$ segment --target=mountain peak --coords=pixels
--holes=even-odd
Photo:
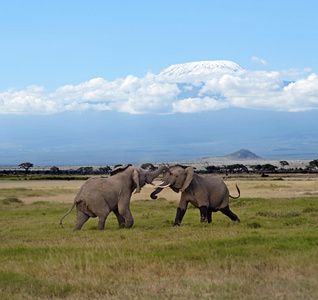
[[[193,62],[181,64],[172,65],[169,67],[163,70],[159,73],[159,76],[178,77],[186,75],[196,75],[207,74],[215,72],[236,72],[244,69],[237,64],[231,61],[223,60],[216,60],[214,61],[203,61]]]
[[[252,152],[246,149],[242,149],[226,156],[227,158],[232,159],[242,159],[240,160],[247,159],[252,159],[250,160],[257,159],[261,159],[261,158]]]

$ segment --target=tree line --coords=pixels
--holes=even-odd
[[[35,170],[33,169],[34,167],[33,163],[28,162],[24,162],[19,165],[17,170],[16,168],[12,169],[5,169],[0,171],[0,174],[5,175],[26,175],[30,174],[35,175],[104,175],[108,174],[113,169],[109,166],[104,166],[96,168],[90,166],[80,167],[76,169],[62,169],[56,166],[53,166],[49,168],[44,168],[42,169],[38,168]]]
[[[252,165],[248,167],[242,164],[235,164],[220,166],[209,165],[205,167],[207,173],[250,173],[248,172],[256,173],[260,173],[265,172],[269,173],[278,172],[302,172],[300,173],[307,172],[314,172],[318,170],[318,159],[310,161],[308,166],[304,168],[289,168],[289,163],[286,161],[280,161],[281,168],[268,163],[262,165],[260,164]]]
[[[205,166],[205,170],[196,172],[201,173],[215,173],[219,174],[236,173],[260,173],[264,172],[268,173],[279,172],[318,172],[318,159],[315,160],[310,161],[308,166],[306,166],[303,168],[289,168],[289,163],[286,161],[280,161],[281,168],[268,163],[263,165],[259,164],[248,166],[241,164],[235,164],[219,166],[209,165]],[[0,170],[0,175],[25,175],[29,174],[50,175],[105,175],[109,174],[112,169],[110,166],[105,166],[94,168],[92,166],[80,167],[76,169],[61,169],[57,166],[53,166],[49,168],[32,170],[34,167],[33,163],[27,162],[19,164],[18,169],[12,169]],[[145,163],[140,166],[146,170],[153,171],[157,168],[151,163]],[[120,164],[113,167],[114,168],[121,165]],[[184,168],[188,166],[180,165]]]

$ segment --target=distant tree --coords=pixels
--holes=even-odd
[[[318,168],[318,159],[314,160],[309,162],[309,166],[313,168]]]
[[[83,175],[92,174],[93,172],[93,167],[81,167],[77,169],[77,171],[78,173]]]
[[[100,173],[108,174],[111,170],[112,169],[108,166],[104,167],[100,167],[99,170]]]
[[[54,174],[60,174],[60,169],[58,167],[54,166],[50,168],[50,172]]]
[[[145,170],[153,171],[157,169],[153,164],[149,163],[145,163],[141,165],[141,168]]]
[[[264,171],[268,171],[272,172],[276,170],[277,168],[276,166],[269,164],[265,164],[261,166],[261,170]]]
[[[213,165],[209,166],[206,166],[205,169],[206,169],[208,173],[219,173],[221,168]]]
[[[263,167],[259,164],[255,165],[252,165],[251,167],[255,172],[259,172],[262,168]]]
[[[290,164],[286,161],[280,161],[281,166],[282,168],[289,165]]]
[[[234,165],[230,165],[226,166],[226,170],[227,169],[229,173],[237,173],[248,172],[248,168],[242,164],[232,164]]]
[[[79,174],[84,174],[84,167],[81,167],[77,169],[76,172]]]
[[[25,174],[27,174],[29,171],[31,167],[32,169],[33,165],[33,164],[29,162],[24,162],[26,163],[21,163],[19,166],[19,167],[24,169],[25,170]]]

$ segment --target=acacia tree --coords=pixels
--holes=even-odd
[[[86,166],[88,167],[81,167],[77,169],[77,172],[83,175],[92,174],[93,172],[93,167]]]
[[[262,168],[263,167],[259,164],[255,165],[252,165],[251,167],[254,172],[259,172]]]
[[[33,167],[33,164],[29,162],[24,162],[26,163],[21,163],[19,166],[19,167],[24,169],[25,170],[25,174],[26,174],[30,171],[28,170]]]
[[[312,168],[318,168],[318,159],[314,160],[309,162],[309,166]]]
[[[50,168],[50,172],[54,174],[60,174],[60,169],[58,167],[54,166]]]
[[[269,164],[265,164],[261,166],[261,171],[268,171],[272,172],[276,170],[277,168],[276,166]]]
[[[209,165],[211,166],[206,166],[205,169],[206,169],[208,173],[219,173],[221,168],[213,165]]]
[[[102,173],[108,174],[111,170],[112,169],[108,166],[104,166],[106,167],[101,167],[99,168],[99,172]]]
[[[232,164],[234,165],[230,165],[226,166],[226,170],[230,172],[228,173],[240,173],[244,172],[248,173],[248,169],[245,165],[241,164]]]
[[[290,164],[286,161],[280,161],[280,164],[282,168],[289,165]]]

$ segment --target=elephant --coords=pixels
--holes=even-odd
[[[156,194],[160,193],[164,187],[169,186],[173,191],[177,192],[181,191],[181,198],[177,210],[174,226],[180,226],[182,220],[185,214],[189,202],[196,207],[200,209],[201,222],[205,222],[212,223],[212,212],[220,211],[227,216],[233,221],[241,222],[237,215],[232,212],[229,207],[229,197],[236,199],[240,197],[240,191],[237,185],[236,186],[238,193],[238,197],[233,197],[229,195],[229,192],[227,187],[222,179],[216,175],[212,175],[200,176],[194,173],[194,168],[192,167],[183,168],[179,166],[169,167],[169,172],[165,172],[163,176],[163,183],[150,195],[153,200],[157,198]]]
[[[141,168],[135,166],[128,165],[118,167],[113,170],[108,178],[90,178],[81,187],[75,198],[72,206],[68,212],[60,219],[60,225],[62,225],[63,218],[70,213],[76,205],[76,211],[77,221],[73,231],[80,230],[85,222],[91,217],[98,217],[99,219],[97,229],[102,230],[105,228],[106,219],[110,212],[114,212],[118,220],[119,228],[129,228],[133,226],[134,221],[130,209],[130,201],[132,193],[135,189],[135,193],[139,193],[142,187],[147,183],[152,184],[153,180],[161,174],[164,170],[168,171],[168,167],[162,166],[152,172],[148,172]]]

